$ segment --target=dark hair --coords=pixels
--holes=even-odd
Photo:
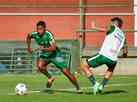
[[[122,27],[123,23],[123,20],[122,19],[118,17],[115,17],[111,19],[112,23],[113,21],[117,21],[118,22],[118,26],[121,27]]]
[[[38,21],[37,24],[37,26],[41,26],[45,28],[46,27],[46,23],[43,21]]]

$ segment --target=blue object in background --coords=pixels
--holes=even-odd
[[[8,72],[7,65],[3,64],[0,64],[0,73],[7,73]]]

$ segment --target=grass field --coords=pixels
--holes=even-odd
[[[68,91],[60,91],[56,92],[56,91],[51,94],[44,92],[35,92],[37,90],[44,90],[45,88],[46,80],[45,76],[44,76],[40,74],[36,74],[28,75],[29,74],[24,75],[20,75],[14,74],[16,75],[9,74],[5,74],[7,75],[0,75],[0,102],[137,102],[137,76],[114,76],[107,86],[102,94],[94,96],[92,93],[92,89],[88,88],[90,87],[90,83],[89,82],[85,77],[81,76],[78,77],[78,80],[80,84],[83,89],[84,93],[82,94],[76,94],[76,93],[72,91],[70,92],[74,88],[69,82],[63,75],[59,76],[56,76],[56,78],[55,82],[53,86],[54,89],[68,89]],[[33,90],[34,92],[27,95],[26,96],[22,96],[12,95],[13,92],[14,94],[14,89],[17,83],[19,83],[21,82],[25,83],[28,87],[29,90]],[[97,79],[100,80],[102,76],[98,76]]]

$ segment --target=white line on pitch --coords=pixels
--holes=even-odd
[[[112,87],[123,86],[132,86],[137,85],[137,83],[130,83],[128,84],[110,84],[105,86],[107,87],[111,87],[114,86]],[[92,87],[81,87],[81,89],[94,88]],[[70,89],[71,90],[76,88],[70,88],[68,90]]]
[[[113,87],[117,86],[115,87],[120,86],[132,86],[137,85],[137,83],[131,83],[127,84],[110,84],[105,87],[110,87],[115,86]],[[49,90],[62,91],[75,91],[75,88],[70,88],[66,89],[49,89]],[[32,90],[28,92],[28,94],[31,93],[40,93],[42,91],[38,90]],[[89,89],[93,87],[91,87],[81,87],[81,89]],[[17,95],[14,93],[8,93],[8,95]],[[47,90],[48,90],[48,89],[47,88]]]
[[[111,84],[106,86],[106,87],[110,87],[115,86],[113,87],[118,86],[130,86],[137,85],[137,83],[130,83],[128,84]],[[50,90],[63,91],[74,91],[76,89],[74,88],[69,88],[67,89],[50,89]],[[31,93],[38,93],[42,91],[40,91],[28,91]],[[81,87],[81,89],[84,89],[91,88],[93,87]]]

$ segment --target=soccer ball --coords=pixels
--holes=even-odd
[[[27,93],[27,88],[25,84],[24,83],[20,83],[16,85],[15,90],[15,91],[17,95],[26,95]]]

